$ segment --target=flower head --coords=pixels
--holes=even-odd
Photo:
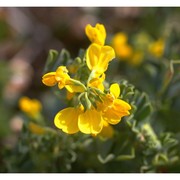
[[[85,28],[85,32],[87,36],[92,43],[95,43],[102,46],[104,45],[106,36],[106,31],[104,25],[97,23],[95,27],[92,27],[89,23]]]
[[[130,114],[129,111],[131,107],[128,103],[120,99],[118,99],[120,93],[120,89],[118,84],[116,83],[111,85],[110,89],[110,93],[109,93],[103,98],[102,102],[97,101],[97,108],[91,104],[85,111],[84,107],[82,105],[77,107],[78,108],[70,107],[66,108],[58,112],[54,120],[55,126],[60,129],[64,132],[69,134],[73,134],[78,132],[79,131],[80,131],[85,134],[89,134],[96,135],[102,132],[102,136],[103,134],[106,135],[105,131],[101,131],[105,128],[107,131],[107,136],[111,137],[113,135],[113,131],[109,124],[113,124],[114,125],[120,122],[121,118]]]
[[[92,43],[87,50],[84,58],[79,60],[78,63],[74,76],[76,79],[71,78],[68,74],[68,69],[64,66],[59,66],[55,72],[50,72],[44,75],[42,79],[43,83],[48,86],[53,86],[57,84],[60,90],[65,87],[68,91],[67,96],[68,100],[72,99],[71,104],[74,103],[74,106],[63,109],[59,111],[56,115],[54,119],[54,123],[56,127],[60,129],[64,132],[68,134],[73,134],[79,132],[79,131],[85,134],[90,134],[95,136],[101,133],[102,136],[111,137],[114,133],[112,128],[109,124],[116,124],[120,121],[123,116],[129,115],[129,111],[131,108],[129,104],[119,98],[120,90],[119,85],[116,83],[110,86],[110,92],[105,91],[104,83],[105,79],[105,71],[107,70],[109,62],[115,57],[115,52],[113,48],[109,46],[104,46],[106,36],[106,32],[104,26],[99,24],[96,24],[95,28],[90,25],[86,25],[86,33],[88,37]],[[87,72],[83,73],[84,68]],[[81,72],[85,76],[81,76]],[[83,63],[86,61],[86,64]]]

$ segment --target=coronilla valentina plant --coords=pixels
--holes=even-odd
[[[71,77],[68,72],[68,68],[65,66],[60,66],[53,72],[49,72],[43,75],[42,82],[47,86],[58,86],[59,90],[65,88],[68,93],[72,93],[73,95],[74,102],[71,107],[68,107],[59,111],[55,116],[54,121],[55,126],[60,129],[64,132],[68,134],[73,134],[79,132],[79,131],[85,134],[89,134],[96,135],[102,132],[104,127],[106,130],[109,124],[114,125],[120,122],[122,117],[130,115],[131,106],[125,101],[120,98],[120,87],[118,83],[114,83],[107,87],[104,86],[105,78],[109,63],[115,58],[115,54],[114,50],[111,46],[105,45],[106,35],[106,31],[104,25],[98,24],[93,28],[89,23],[85,28],[85,32],[91,43],[85,52],[85,54],[82,61],[80,62],[79,67],[76,71],[78,75],[74,74],[74,77]],[[85,76],[82,70],[87,68],[87,75]]]
[[[160,38],[156,41],[149,40],[147,34],[137,34],[137,37],[130,37],[125,33],[118,33],[114,35],[113,40],[106,41],[107,34],[104,25],[97,23],[94,27],[89,24],[85,27],[85,34],[90,42],[86,49],[80,49],[77,57],[72,58],[67,50],[63,48],[60,53],[55,50],[50,50],[48,56],[42,75],[42,86],[45,90],[38,99],[30,97],[22,96],[19,100],[20,117],[23,118],[23,125],[18,142],[9,157],[9,150],[2,155],[8,160],[4,167],[6,172],[122,172],[173,172],[175,167],[179,168],[180,161],[179,150],[179,138],[177,133],[174,134],[165,128],[175,128],[172,124],[172,120],[175,121],[179,114],[175,110],[178,106],[178,95],[179,75],[175,66],[179,65],[179,61],[173,60],[168,68],[168,60],[164,59],[163,54],[166,54],[165,49],[165,39]],[[169,124],[166,122],[169,118]]]

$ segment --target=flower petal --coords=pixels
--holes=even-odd
[[[97,112],[99,111],[89,109],[89,110],[86,111],[86,112],[79,115],[78,126],[80,131],[86,134],[97,134],[102,130],[103,126],[103,120],[101,116],[100,112]]]
[[[55,76],[56,72],[49,72],[51,73],[46,73],[42,78],[42,82],[47,86],[54,86],[57,82],[55,78]]]
[[[119,99],[115,99],[113,102],[113,104],[109,107],[107,108],[103,114],[103,118],[109,123],[112,124],[116,124],[120,122],[121,118],[130,114],[129,109],[130,111],[131,107],[128,103],[124,101]]]
[[[65,109],[64,109],[58,112],[55,117],[54,122],[56,127],[60,129],[62,129],[62,131],[69,134],[73,134],[79,131],[78,124],[78,117],[80,113],[80,110],[76,108],[70,107]]]
[[[113,48],[109,46],[102,46],[100,51],[99,54],[98,64],[97,64],[95,69],[96,69],[97,72],[101,74],[107,70],[109,62],[115,57],[115,53]]]
[[[97,23],[95,27],[97,30],[98,28],[98,32],[99,31],[101,35],[105,42],[106,34],[106,30],[103,24],[101,24]],[[101,44],[104,45],[104,44],[105,43]]]
[[[120,99],[115,99],[113,103],[114,107],[114,109],[122,113],[123,114],[125,114],[122,116],[129,115],[129,110],[131,110],[131,106],[126,102]]]
[[[118,124],[121,120],[121,116],[119,116],[115,113],[117,112],[112,109],[108,109],[103,115],[103,119],[109,123],[110,124],[114,124],[112,125]]]
[[[95,68],[98,63],[98,61],[100,53],[101,46],[97,45],[94,43],[92,45],[91,44],[87,50],[86,57],[86,62],[89,69],[92,70]]]
[[[115,97],[113,98],[118,98],[120,94],[120,89],[119,84],[115,83],[111,85],[110,88],[110,93]]]

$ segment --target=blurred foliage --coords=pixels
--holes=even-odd
[[[147,172],[164,173],[180,172],[180,111],[180,34],[180,8],[137,8],[117,8],[112,8],[0,8],[0,115],[0,172],[112,172],[143,173]],[[107,73],[107,82],[112,83],[116,81],[120,84],[121,92],[121,98],[131,104],[132,108],[130,116],[123,118],[121,122],[114,127],[114,137],[108,139],[80,134],[68,135],[54,128],[53,117],[59,110],[67,105],[66,94],[54,88],[50,90],[42,85],[41,78],[44,73],[55,70],[60,65],[77,65],[79,61],[83,59],[85,53],[83,49],[87,48],[88,41],[84,34],[84,28],[87,23],[93,24],[97,22],[103,23],[108,31],[106,44],[110,45],[115,34],[119,32],[125,32],[128,38],[127,42],[134,52],[138,50],[144,53],[142,59],[138,64],[132,63],[132,56],[125,60],[118,57],[110,63]],[[39,99],[42,103],[43,109],[38,119],[33,119],[19,110],[18,101],[23,95]],[[164,39],[164,48],[163,53],[159,58],[149,51],[149,45],[158,41],[159,37]],[[36,128],[42,128],[44,132],[39,135],[38,131],[32,131],[29,127],[30,122],[36,123]],[[82,72],[86,74],[86,69],[81,68]],[[19,67],[18,71],[14,70]]]
[[[7,63],[4,61],[0,61],[0,112],[2,116],[0,118],[0,138],[5,136],[9,133],[10,129],[8,123],[11,113],[11,112],[8,111],[8,108],[6,102],[5,104],[5,99],[3,97],[3,89],[9,79],[10,74]]]

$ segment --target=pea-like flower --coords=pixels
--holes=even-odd
[[[109,62],[115,58],[115,53],[113,48],[109,46],[101,46],[97,44],[93,43],[94,44],[91,44],[87,51],[86,56],[86,62],[88,67],[92,72],[93,70],[94,76],[98,76],[102,74],[107,70]]]
[[[57,113],[54,120],[55,126],[62,130],[64,132],[69,134],[73,134],[78,132],[79,131],[86,134],[96,134],[100,133],[103,127],[103,120],[100,112],[93,108],[91,109],[89,109],[84,112],[82,108],[82,107],[75,108],[73,107],[69,107],[62,110]]]
[[[58,85],[59,89],[60,89],[64,88],[66,84],[67,84],[70,79],[70,76],[68,75],[68,71],[66,67],[64,66],[59,66],[56,71],[57,72],[51,72],[47,73],[42,77],[42,81],[45,85],[49,86],[53,86],[57,84],[58,82]]]
[[[95,43],[102,46],[104,45],[106,37],[106,31],[104,25],[97,23],[95,27],[92,27],[89,23],[85,28],[85,32],[87,36],[92,43]]]
[[[68,74],[68,71],[66,67],[64,66],[59,66],[56,71],[57,72],[50,72],[45,74],[42,78],[42,82],[47,86],[53,86],[57,84],[58,84],[58,88],[61,89],[65,87],[68,91],[72,93],[75,92],[81,92],[85,91],[86,88],[85,87],[81,82],[71,78],[70,77]]]
[[[116,124],[120,122],[122,117],[126,116],[130,114],[129,110],[131,110],[131,106],[126,102],[118,98],[120,94],[120,89],[118,84],[116,83],[115,83],[110,86],[110,93],[107,94],[103,99],[103,103],[98,103],[98,109],[102,111],[102,115],[104,119],[105,120],[110,124]]]

